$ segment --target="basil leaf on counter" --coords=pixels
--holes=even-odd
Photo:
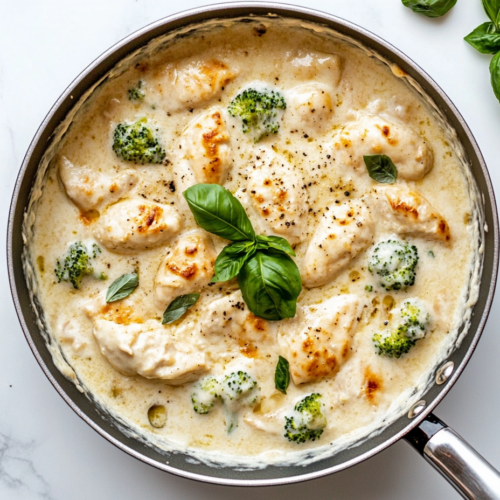
[[[440,17],[444,15],[455,6],[458,0],[402,0],[403,6],[410,8],[413,12],[425,15],[432,18]]]
[[[230,245],[226,246],[218,256],[215,262],[215,274],[211,281],[214,282],[220,282],[227,281],[237,276],[245,262],[255,253],[256,249],[255,241],[246,241],[244,242],[237,242]]]
[[[498,52],[492,59],[489,66],[491,77],[491,84],[496,97],[500,102],[500,52]]]
[[[255,240],[255,233],[251,223],[242,205],[228,190],[217,184],[196,184],[182,193],[185,198],[198,225],[207,231],[228,240],[234,241]]]
[[[138,280],[138,275],[135,271],[134,273],[125,274],[113,282],[108,289],[106,296],[106,302],[108,303],[117,301],[122,299],[130,295],[137,287],[139,283]]]
[[[290,257],[282,253],[269,253],[265,251],[259,251],[245,262],[238,276],[238,282],[245,302],[252,313],[259,317],[269,320],[278,320],[294,317],[296,312],[296,301],[300,293],[302,284],[300,274],[296,264]]]
[[[171,302],[165,311],[162,320],[162,324],[169,324],[174,322],[183,316],[189,308],[193,306],[198,300],[200,296],[200,293],[193,293],[179,296]]]
[[[494,54],[500,50],[500,33],[494,23],[490,22],[486,22],[477,27],[477,28],[464,38],[470,45],[483,54]]]
[[[486,13],[492,22],[498,27],[499,23],[500,15],[500,0],[482,0],[483,7]]]
[[[390,157],[383,155],[365,155],[363,158],[370,177],[380,183],[386,183],[393,184],[397,179],[397,169]]]
[[[284,238],[276,236],[271,236],[257,235],[257,249],[264,249],[271,248],[282,252],[288,255],[292,256],[296,256],[295,252],[287,240]]]
[[[276,366],[275,375],[275,385],[276,389],[285,394],[290,382],[289,364],[288,360],[280,356],[278,362]]]

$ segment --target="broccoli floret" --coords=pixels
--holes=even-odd
[[[370,273],[375,274],[381,277],[380,285],[387,290],[405,290],[410,286],[414,285],[416,276],[415,269],[419,259],[417,249],[415,246],[401,240],[391,239],[377,243],[369,262],[368,269]]]
[[[55,271],[59,283],[63,281],[71,283],[75,289],[79,289],[84,276],[93,273],[93,268],[90,262],[91,259],[96,257],[101,251],[100,247],[96,244],[93,244],[90,250],[81,242],[74,242],[69,248],[66,256],[61,260],[57,260]]]
[[[372,339],[378,351],[378,354],[397,358],[406,353],[416,344],[417,340],[424,338],[427,332],[429,317],[424,304],[419,299],[407,299],[394,315],[399,324],[395,329],[375,334]]]
[[[305,397],[295,405],[293,415],[289,416],[285,416],[285,436],[290,441],[298,443],[304,443],[309,440],[314,441],[320,438],[326,425],[326,419],[322,412],[321,397],[320,393],[314,393]]]
[[[164,159],[166,154],[155,138],[151,129],[145,125],[146,119],[141,119],[135,123],[127,125],[122,123],[118,124],[114,132],[113,143],[113,149],[117,156],[126,161],[133,162],[137,164],[160,164]]]
[[[208,414],[213,407],[217,399],[221,397],[221,389],[220,384],[215,377],[209,376],[201,380],[195,387],[195,389],[191,397],[194,411],[200,414]]]
[[[260,92],[254,89],[250,88],[237,95],[232,101],[228,107],[229,114],[234,117],[240,117],[242,121],[242,127],[243,133],[250,133],[253,137],[255,143],[267,135],[277,133],[279,129],[278,114],[278,110],[282,110],[286,109],[286,104],[282,95],[275,91],[268,91]]]
[[[145,93],[143,89],[144,83],[141,79],[137,85],[137,86],[128,90],[128,96],[129,100],[136,101],[143,100],[145,97]]]
[[[232,401],[241,400],[253,395],[250,399],[255,399],[253,392],[257,385],[256,381],[252,376],[247,373],[242,371],[234,372],[226,376],[222,383],[223,389],[223,398]]]

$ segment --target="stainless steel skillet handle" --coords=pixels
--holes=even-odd
[[[405,436],[405,440],[413,446],[423,457],[449,481],[464,498],[475,500],[500,500],[500,473],[495,469],[465,441],[454,431],[432,414],[429,414],[422,423]]]

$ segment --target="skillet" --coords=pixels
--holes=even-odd
[[[184,477],[212,483],[239,486],[264,486],[288,484],[316,478],[348,468],[376,454],[402,438],[411,443],[420,454],[443,474],[464,497],[473,499],[482,498],[500,499],[500,475],[458,435],[431,412],[454,385],[473,353],[485,325],[495,290],[499,258],[497,213],[495,199],[487,168],[473,136],[460,114],[446,95],[428,75],[406,56],[383,40],[360,27],[331,15],[305,8],[266,2],[238,2],[207,6],[164,18],[132,34],[108,50],[79,75],[58,100],[40,126],[25,156],[15,187],[9,215],[7,248],[8,266],[11,291],[18,316],[27,340],[41,368],[59,393],[78,415],[105,438],[131,455],[155,467]],[[459,347],[436,369],[435,381],[420,401],[413,406],[407,415],[403,415],[380,433],[358,445],[342,451],[333,456],[306,466],[270,466],[261,470],[244,471],[231,468],[213,468],[189,459],[186,455],[179,453],[168,456],[122,433],[110,418],[100,414],[92,401],[78,391],[75,385],[63,376],[54,364],[44,336],[38,327],[22,265],[23,240],[21,232],[25,212],[39,164],[57,127],[80,98],[123,58],[159,36],[177,29],[214,18],[231,18],[244,16],[265,15],[269,14],[319,23],[356,40],[398,66],[416,82],[431,99],[454,130],[465,151],[475,181],[484,198],[483,211],[488,231],[484,233],[484,261],[478,301],[475,307],[469,332]]]

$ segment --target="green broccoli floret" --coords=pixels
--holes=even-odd
[[[415,345],[417,341],[425,337],[427,331],[429,320],[429,316],[423,303],[417,299],[407,299],[395,314],[396,320],[399,324],[395,329],[375,334],[372,338],[379,355],[397,358],[406,353]]]
[[[160,164],[165,159],[166,154],[155,138],[151,129],[145,125],[146,119],[142,119],[133,124],[118,124],[114,132],[113,141],[113,149],[117,156],[126,161],[133,162],[137,164]]]
[[[93,273],[93,268],[89,261],[97,256],[102,251],[97,244],[93,244],[90,251],[82,242],[76,242],[69,246],[67,254],[62,261],[58,259],[56,264],[55,273],[58,279],[59,284],[61,281],[70,282],[75,289],[79,289],[84,276]]]
[[[286,104],[284,98],[280,93],[271,90],[262,92],[250,88],[237,95],[228,106],[228,111],[231,116],[242,118],[242,127],[243,133],[250,133],[253,137],[255,143],[267,135],[277,133],[279,129],[278,114],[278,110],[282,110],[286,109]]]
[[[208,414],[213,407],[217,399],[221,397],[221,389],[220,384],[216,378],[212,376],[204,378],[196,384],[194,391],[191,397],[194,411],[200,414]]]
[[[144,83],[141,79],[135,88],[128,89],[128,96],[129,100],[135,101],[139,101],[144,99],[145,97],[145,93],[143,89]]]
[[[419,259],[417,248],[404,241],[395,239],[390,239],[377,244],[373,252],[369,262],[368,269],[370,273],[375,274],[381,277],[380,285],[387,290],[405,290],[410,286],[414,285],[416,276],[415,269]]]
[[[304,443],[309,440],[314,441],[320,438],[326,425],[326,419],[322,412],[321,397],[320,393],[314,393],[307,396],[296,404],[294,408],[294,412],[292,416],[285,416],[285,436],[290,441],[298,443]]]

